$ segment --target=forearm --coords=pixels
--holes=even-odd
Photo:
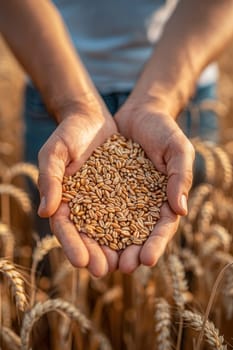
[[[194,90],[198,77],[205,66],[216,57],[231,39],[233,32],[233,0],[207,0],[203,1],[199,0],[181,0],[166,27],[162,37],[145,67],[128,101],[134,105],[134,101],[141,103],[148,101],[155,105],[157,104],[158,110],[165,112],[175,118],[184,107]]]
[[[107,113],[103,103],[91,81],[89,76],[72,46],[68,35],[59,14],[50,2],[46,0],[41,0],[37,7],[35,0],[10,0],[0,2],[0,30],[17,58],[40,91],[47,107],[51,113],[59,121],[63,119],[67,113],[74,111],[95,105],[95,108],[103,109],[103,113]]]

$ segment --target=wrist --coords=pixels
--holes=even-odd
[[[71,116],[76,115],[76,116],[81,115],[89,116],[95,118],[95,119],[100,118],[107,118],[111,117],[104,104],[104,102],[97,98],[92,92],[87,92],[89,93],[78,94],[78,98],[74,97],[75,98],[65,96],[61,98],[54,98],[51,102],[50,106],[50,110],[53,115],[59,124],[61,122],[65,119]]]
[[[189,98],[190,94],[188,93],[190,89],[187,88],[185,82],[176,82],[176,84],[169,80],[164,78],[162,83],[157,81],[147,82],[139,81],[129,98],[129,102],[141,106],[145,106],[149,109],[155,109],[162,113],[166,114],[170,116],[175,120],[179,114],[182,110],[186,104]]]
[[[165,98],[164,99],[157,96],[142,95],[140,98],[137,98],[132,94],[115,116],[115,117],[119,130],[125,137],[133,139],[137,141],[138,137],[137,136],[140,131],[142,126],[148,118],[154,118],[158,117],[159,119],[163,118],[176,119],[171,115],[170,110]]]

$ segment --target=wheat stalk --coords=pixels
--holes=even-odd
[[[4,243],[3,256],[4,256],[11,260],[13,259],[14,248],[15,242],[14,236],[10,229],[8,225],[6,225],[1,222],[0,223],[0,236],[2,239]]]
[[[182,326],[183,322],[182,313],[184,309],[186,300],[185,299],[185,295],[188,291],[188,287],[186,278],[185,277],[185,272],[184,267],[178,256],[174,254],[171,254],[168,259],[168,266],[171,274],[173,289],[173,298],[178,309],[180,317],[180,323],[178,333],[176,348],[176,350],[179,350],[181,346],[182,336]]]
[[[61,264],[59,268],[55,273],[53,277],[53,285],[55,286],[59,286],[59,285],[66,276],[74,270],[74,266],[68,261],[70,260],[65,259]]]
[[[71,319],[76,321],[80,326],[82,332],[90,331],[94,332],[94,334],[100,342],[100,348],[103,350],[108,350],[112,349],[110,344],[107,338],[101,333],[97,332],[89,319],[76,307],[72,304],[64,300],[60,299],[50,299],[42,303],[38,303],[30,310],[24,315],[21,331],[21,344],[22,342],[21,350],[28,350],[29,348],[30,334],[33,327],[36,321],[38,321],[40,317],[46,313],[53,311],[60,311],[66,314]]]
[[[4,315],[4,316],[1,321],[2,321],[2,326],[4,326],[10,328],[12,324],[12,314],[14,314],[14,312],[12,312],[11,298],[10,297],[8,294],[9,286],[8,284],[5,284],[1,287],[0,292],[1,303],[0,306],[1,314]],[[1,329],[1,325],[0,323],[0,327]]]
[[[215,296],[216,296],[217,290],[223,278],[224,274],[229,267],[232,267],[233,263],[229,263],[222,268],[217,276],[217,277],[214,283],[206,309],[203,320],[203,322],[200,333],[198,337],[197,344],[197,349],[195,350],[199,350],[200,348],[201,343],[203,335],[204,335],[205,326],[209,316],[214,300]]]
[[[0,271],[10,280],[12,287],[13,293],[15,297],[16,301],[16,305],[20,311],[25,311],[27,304],[27,300],[25,295],[24,282],[22,275],[17,271],[14,265],[5,259],[0,259]]]
[[[0,158],[0,178],[2,178],[7,170],[7,166]]]
[[[1,325],[0,330],[1,337],[9,350],[19,350],[21,345],[21,342],[19,336],[9,328],[7,327],[2,326]]]
[[[155,320],[155,330],[157,335],[156,339],[157,341],[157,345],[156,349],[161,350],[169,350],[173,348],[172,344],[171,333],[171,313],[170,306],[165,298],[157,298],[155,301],[155,312],[154,316]]]
[[[227,345],[224,345],[224,337],[219,335],[219,331],[211,321],[207,320],[206,319],[204,330],[204,337],[207,343],[215,350],[227,350]],[[195,330],[195,331],[200,332],[202,328],[204,320],[204,318],[202,315],[192,312],[188,310],[183,311],[183,317],[184,321],[187,325]]]

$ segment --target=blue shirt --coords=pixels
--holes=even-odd
[[[164,26],[175,8],[178,0],[67,0],[52,0],[60,12],[69,31],[73,43],[98,90],[102,93],[131,91],[145,63],[150,56],[157,42],[163,31]],[[212,66],[211,75],[213,80],[215,74]],[[205,84],[205,79],[201,78]]]

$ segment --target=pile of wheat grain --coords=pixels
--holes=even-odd
[[[132,244],[140,245],[144,243],[152,231],[156,223],[160,217],[160,209],[162,205],[167,198],[166,193],[167,177],[155,169],[152,163],[146,156],[140,145],[130,140],[126,140],[123,136],[117,134],[112,136],[102,145],[96,149],[80,170],[72,176],[64,177],[63,184],[63,201],[68,202],[71,212],[70,217],[79,232],[85,233],[91,238],[95,239],[99,244],[108,246],[114,250],[121,250]]]

